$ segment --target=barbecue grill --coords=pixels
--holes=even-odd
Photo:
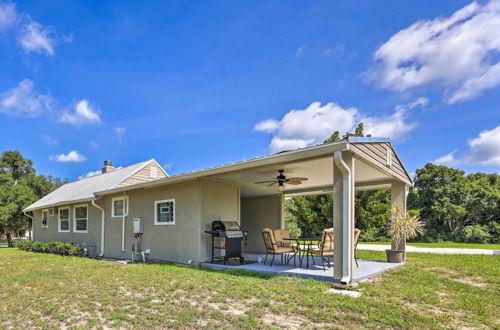
[[[241,255],[241,241],[248,236],[248,232],[242,231],[239,225],[236,221],[222,221],[218,220],[212,222],[212,230],[206,231],[204,232],[212,236],[212,262],[219,260],[223,260],[225,265],[230,259],[239,259],[240,263],[244,263],[244,259]],[[218,249],[221,253],[215,253]],[[216,243],[216,238],[220,238],[217,240],[218,246]]]

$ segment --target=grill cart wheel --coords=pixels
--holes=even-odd
[[[240,257],[239,260],[242,265],[244,262],[244,258],[242,257]]]

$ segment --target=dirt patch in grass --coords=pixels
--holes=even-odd
[[[478,287],[482,288],[487,286],[487,282],[486,284],[483,279],[479,277],[472,277],[468,276],[468,277],[455,278],[451,279],[457,282],[458,282],[476,287]]]

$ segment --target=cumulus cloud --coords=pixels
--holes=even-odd
[[[63,112],[59,119],[60,122],[67,123],[75,125],[79,125],[89,123],[100,123],[101,119],[98,111],[91,106],[89,102],[85,98],[77,103],[75,107],[74,112]]]
[[[492,88],[500,84],[500,63],[497,56],[500,49],[500,39],[495,31],[500,31],[500,0],[493,0],[484,4],[474,2],[464,7],[448,17],[439,17],[432,20],[419,21],[395,34],[374,53],[374,64],[367,74],[368,80],[373,81],[381,88],[402,91],[421,86],[440,86],[445,92],[445,98],[448,103],[452,103],[472,98],[481,94],[484,90]]]
[[[467,141],[468,147],[460,156],[455,156],[456,150],[436,159],[433,162],[437,164],[448,165],[452,166],[460,164],[486,166],[500,166],[500,126],[497,126],[495,129],[481,131],[478,136]]]
[[[34,90],[34,82],[28,79],[25,79],[20,82],[18,86],[0,94],[0,113],[4,113],[16,117],[36,117],[46,111],[51,109],[54,102],[51,96],[39,93]]]
[[[443,156],[439,157],[432,162],[439,165],[443,165],[452,166],[456,165],[460,162],[455,158],[454,154],[457,152],[455,151],[453,151]]]
[[[78,177],[79,180],[91,177],[102,174],[102,170],[97,170],[95,171],[91,171],[83,175],[79,176]]]
[[[500,126],[498,126],[491,130],[485,130],[480,132],[479,136],[468,141],[468,147],[469,147],[464,156],[464,163],[470,165],[493,166],[500,166]]]
[[[58,140],[55,138],[54,138],[47,134],[43,134],[42,137],[42,138],[46,143],[50,145],[54,145],[58,143]]]
[[[266,133],[273,133],[273,138],[268,148],[273,152],[300,148],[315,144],[320,143],[331,135],[336,130],[343,134],[349,131],[353,131],[358,122],[363,122],[365,126],[365,133],[377,136],[389,137],[395,139],[400,139],[417,125],[407,120],[407,111],[418,106],[423,106],[427,104],[427,99],[419,98],[414,102],[404,105],[398,105],[392,115],[377,117],[365,115],[355,107],[345,108],[335,103],[328,103],[323,105],[319,102],[314,102],[305,109],[293,110],[284,115],[281,120],[267,119],[256,124],[254,130]]]
[[[50,156],[49,159],[52,160],[59,162],[82,162],[86,160],[86,157],[81,154],[77,151],[76,150],[72,150],[67,154],[62,154]]]
[[[7,3],[3,4],[0,4],[0,31],[3,31],[13,27],[17,24],[18,20],[18,16],[15,4],[13,3]]]
[[[54,55],[54,45],[55,41],[53,37],[54,32],[52,27],[45,28],[40,24],[33,21],[28,23],[22,28],[18,38],[18,42],[24,50],[26,52],[44,53],[49,56]]]

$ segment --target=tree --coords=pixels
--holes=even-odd
[[[308,236],[320,236],[323,229],[332,226],[333,220],[333,194],[326,194],[322,195],[314,195],[293,197],[285,202],[286,216],[285,223],[288,229],[296,227],[300,228],[302,234]],[[355,217],[356,227],[369,235],[376,236],[385,235],[385,225],[389,218],[391,205],[390,193],[387,189],[383,191],[370,191],[358,192],[356,195],[356,208]],[[363,132],[363,123],[359,123],[356,127],[354,133],[348,132],[342,136],[344,139],[352,136],[365,136]],[[330,143],[340,140],[340,135],[339,131],[334,131],[332,135],[323,142]]]
[[[29,159],[23,157],[19,151],[4,151],[0,157],[0,234],[5,234],[8,242],[8,246],[12,246],[12,237],[27,228],[30,228],[31,223],[29,217],[25,216],[22,210],[38,199],[44,196],[63,183],[60,179],[38,175],[33,167],[33,162]]]

